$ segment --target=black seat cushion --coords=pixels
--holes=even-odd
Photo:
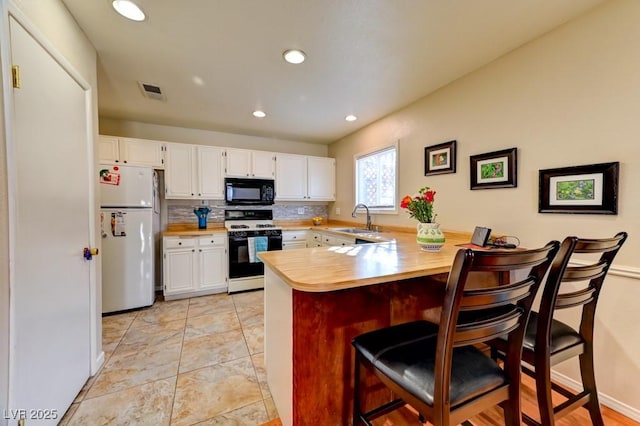
[[[353,341],[354,347],[380,371],[428,405],[433,405],[435,356],[437,337],[437,326],[426,321],[416,321],[370,332],[357,337]],[[507,383],[506,375],[498,365],[481,351],[472,346],[454,349],[450,391],[450,399],[452,407],[485,392],[492,390]]]
[[[576,345],[582,344],[584,341],[580,335],[576,330],[564,323],[555,319],[552,319],[551,330],[551,338],[550,355]],[[525,350],[534,351],[535,345],[536,332],[538,324],[538,320],[539,316],[537,312],[532,311],[528,322],[526,332],[523,343],[523,347]]]

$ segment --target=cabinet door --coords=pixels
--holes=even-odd
[[[199,261],[200,265],[199,270],[199,290],[218,288],[226,288],[226,259],[224,246],[216,246],[202,247],[199,248]]]
[[[288,154],[278,154],[276,157],[276,176],[275,183],[276,201],[280,200],[303,201],[307,199],[307,156]]]
[[[275,175],[275,154],[271,152],[261,151],[252,151],[252,170],[251,175],[256,178],[273,179]]]
[[[251,151],[249,150],[228,148],[226,150],[226,162],[225,175],[232,177],[247,177],[251,176]]]
[[[135,165],[141,165],[150,166],[156,168],[164,168],[164,160],[163,153],[164,143],[158,141],[127,138],[120,138],[120,143],[119,147],[120,153],[120,160],[125,163]]]
[[[304,248],[308,247],[305,241],[283,241],[282,245],[282,249],[285,250]]]
[[[103,164],[114,164],[119,162],[119,142],[118,137],[111,136],[99,135],[98,144],[98,154],[99,162]]]
[[[164,294],[168,295],[192,291],[195,289],[194,275],[195,263],[195,248],[187,248],[185,249],[178,249],[166,250],[164,254]]]
[[[224,149],[219,147],[197,146],[198,180],[198,188],[197,197],[204,199],[224,199],[223,168],[223,157]]]
[[[189,144],[167,144],[167,162],[165,170],[165,198],[195,198],[195,192],[194,185],[195,181],[194,176],[196,172],[196,165],[194,159],[195,150]]]
[[[307,240],[307,247],[319,247],[323,245],[323,234],[320,232],[314,231],[312,231],[308,233]]]
[[[308,177],[307,186],[307,191],[308,199],[316,201],[335,201],[335,159],[323,157],[307,157],[307,172]]]

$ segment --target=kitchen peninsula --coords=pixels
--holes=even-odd
[[[367,331],[420,318],[437,321],[445,282],[459,244],[468,243],[471,234],[445,232],[447,242],[439,253],[428,253],[420,250],[415,241],[415,233],[393,232],[384,234],[390,241],[381,243],[336,247],[320,247],[297,250],[259,253],[265,265],[265,360],[269,386],[283,425],[351,424],[353,361],[352,338]],[[372,394],[366,401],[375,402],[388,399],[387,391],[381,390]]]

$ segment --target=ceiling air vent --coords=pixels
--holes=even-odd
[[[138,82],[144,96],[150,99],[165,101],[166,99],[160,87],[152,84],[142,82]]]

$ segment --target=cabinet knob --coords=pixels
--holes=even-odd
[[[178,242],[178,245],[182,245],[182,242]]]

